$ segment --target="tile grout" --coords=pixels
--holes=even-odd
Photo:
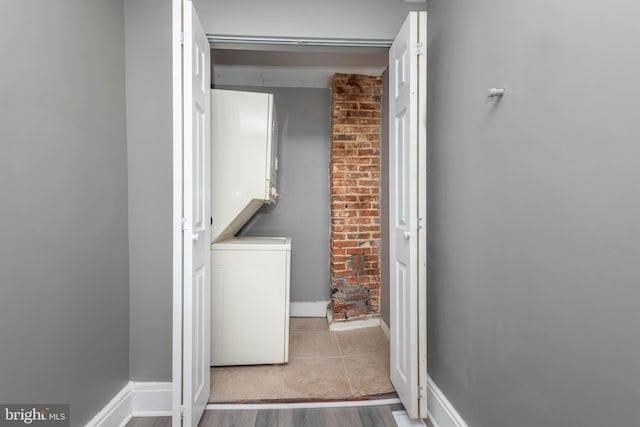
[[[372,350],[374,351],[369,351],[360,353],[356,353],[344,355],[343,357],[348,357],[365,355],[375,353],[380,353],[383,351],[377,350]]]
[[[333,332],[330,331],[334,338],[340,354],[340,358],[343,369],[344,374],[350,389],[351,395],[353,397],[357,396],[356,395],[354,388],[350,379],[346,368],[346,364],[345,364],[343,352],[336,334],[334,330]]]

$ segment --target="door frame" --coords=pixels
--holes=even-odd
[[[183,347],[182,343],[183,335],[182,321],[184,304],[183,297],[183,242],[182,231],[183,189],[183,89],[182,85],[183,77],[183,51],[182,47],[183,23],[183,0],[172,0],[172,27],[171,32],[172,54],[172,125],[173,129],[172,142],[172,153],[173,157],[172,168],[172,427],[182,427],[182,390],[183,382],[182,369]]]
[[[173,142],[173,172],[172,231],[172,353],[172,427],[182,427],[181,416],[183,337],[182,322],[184,302],[182,284],[183,271],[182,202],[184,193],[182,184],[183,166],[183,111],[182,68],[183,0],[172,0],[172,88]],[[419,372],[427,377],[426,331],[426,199],[426,152],[419,154],[419,169],[425,172],[418,174],[419,187],[423,188],[418,197],[419,215],[423,220],[423,228],[418,231],[419,269],[423,274],[419,275],[418,292],[418,309],[419,323],[422,328],[418,338],[419,362]],[[251,37],[251,44],[269,44],[307,46],[327,46],[351,48],[374,47],[390,48],[393,40],[335,39],[281,38],[261,38]],[[426,95],[420,104],[419,139],[426,141]],[[248,36],[232,36],[208,35],[209,43],[223,39],[225,43],[247,43]],[[426,53],[420,57],[420,68],[425,71],[419,74],[419,85],[426,87]],[[423,419],[427,417],[426,399],[421,399],[420,414]],[[420,38],[426,41],[426,34],[421,34]],[[387,102],[389,98],[389,91],[386,95]]]
[[[417,234],[418,238],[418,330],[419,334],[418,345],[418,383],[422,393],[418,407],[420,417],[424,419],[428,417],[428,395],[427,335],[427,221],[428,214],[427,209],[427,107],[427,28],[428,11],[419,12],[418,39],[421,46],[421,53],[418,57],[418,150],[418,188],[420,192],[418,199],[418,217],[422,220]]]

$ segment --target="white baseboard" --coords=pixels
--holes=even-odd
[[[308,302],[290,302],[290,317],[325,317],[327,309],[327,307],[330,302],[329,300],[322,300],[324,301]]]
[[[380,326],[384,333],[388,341],[389,339],[390,341],[390,331],[389,327],[384,320],[384,319],[381,318]]]
[[[131,391],[133,386],[133,382],[129,382],[108,402],[106,406],[87,423],[85,427],[121,427],[125,426],[132,416],[131,409]]]
[[[428,392],[427,400],[428,404],[428,413],[429,419],[433,427],[468,427],[467,423],[462,418],[451,403],[442,392],[429,377],[427,382]]]
[[[150,416],[170,416],[172,412],[172,382],[134,382],[132,392],[132,413],[133,417]]]
[[[427,427],[423,419],[413,420],[409,419],[407,411],[392,411],[392,415],[396,423],[397,427]]]
[[[172,382],[128,382],[95,417],[86,424],[86,427],[124,427],[132,417],[153,416],[170,416],[172,413]]]
[[[343,321],[333,321],[333,314],[331,309],[327,309],[326,314],[329,325],[330,331],[345,331],[358,329],[371,327],[375,327],[380,326],[381,318],[378,316],[360,319],[349,320]]]
[[[170,416],[172,412],[172,382],[128,382],[97,415],[86,424],[87,427],[124,427],[132,417],[153,416]],[[469,427],[446,397],[433,381],[429,377],[428,382],[428,416],[433,427]],[[215,407],[218,405],[211,405],[206,409],[222,409]],[[250,409],[245,405],[241,405],[245,409]],[[330,405],[336,405],[335,401]],[[364,321],[376,319],[365,319]],[[378,320],[378,324],[383,323]]]

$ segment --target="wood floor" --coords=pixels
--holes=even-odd
[[[380,327],[366,328],[340,332],[331,332],[325,318],[290,318],[289,362],[284,365],[268,365],[225,367],[216,367],[211,369],[211,403],[256,402],[314,400],[346,400],[371,396],[387,396],[395,391],[389,379],[389,342]]]
[[[234,410],[206,410],[198,427],[339,427],[397,427],[391,412],[405,410],[401,404],[389,405],[341,408],[288,409]],[[132,419],[125,427],[171,427],[171,417],[142,417]]]

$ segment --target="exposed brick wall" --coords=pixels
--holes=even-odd
[[[336,74],[333,79],[332,94],[332,135],[330,165],[330,196],[331,210],[330,260],[332,307],[334,319],[340,320],[380,313],[380,216],[379,207],[380,185],[380,149],[379,132],[380,120],[381,78],[371,76]]]

